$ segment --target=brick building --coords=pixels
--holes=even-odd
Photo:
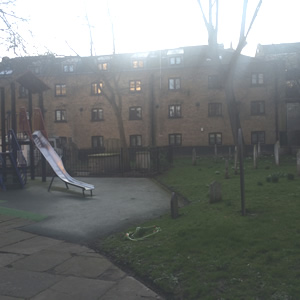
[[[263,45],[258,45],[256,57],[263,62],[270,61],[276,62],[284,67],[284,83],[282,104],[285,108],[281,111],[284,115],[283,118],[285,122],[286,131],[281,133],[281,144],[287,144],[291,146],[300,146],[300,43],[289,43],[287,44]]]
[[[8,129],[11,125],[11,109],[12,87],[16,91],[17,114],[20,107],[28,107],[28,91],[18,83],[18,78],[29,71],[33,73],[50,88],[43,93],[44,120],[49,137],[60,137],[63,143],[71,142],[79,148],[104,147],[120,139],[119,123],[111,101],[114,100],[120,112],[127,145],[132,146],[156,146],[173,145],[190,146],[233,145],[233,141],[227,109],[225,93],[219,66],[210,60],[207,45],[142,53],[122,54],[92,57],[55,57],[51,55],[10,59],[3,58],[0,68],[0,86],[5,88],[5,98],[6,122]],[[266,145],[275,143],[286,131],[285,79],[282,63],[241,56],[236,71],[234,85],[245,141],[249,145],[259,142]],[[220,56],[223,66],[227,65],[233,51],[220,49]],[[33,107],[40,105],[38,94],[33,94]]]

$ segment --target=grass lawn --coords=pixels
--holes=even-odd
[[[252,159],[245,160],[245,182],[246,216],[241,216],[239,175],[234,175],[232,160],[229,167],[230,179],[225,179],[225,163],[223,159],[215,160],[208,158],[199,158],[196,166],[192,166],[191,158],[176,159],[171,169],[157,179],[190,200],[190,204],[180,209],[180,218],[173,220],[168,214],[140,226],[156,225],[162,228],[160,232],[142,241],[134,242],[124,239],[125,232],[135,230],[132,228],[98,242],[97,246],[100,251],[112,257],[114,261],[130,269],[140,277],[151,282],[163,292],[167,299],[285,299],[300,299],[300,179],[296,174],[296,157],[283,157],[279,166],[275,166],[272,156],[259,159],[258,169],[253,169]],[[209,204],[209,185],[214,179],[222,184],[223,202]],[[272,182],[272,178],[277,178],[279,182]]]

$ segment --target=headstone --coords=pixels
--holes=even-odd
[[[298,150],[297,153],[297,173],[299,177],[300,175],[300,150]]]
[[[193,148],[192,153],[192,165],[195,166],[196,164],[196,150],[197,149]]]
[[[232,155],[231,154],[231,147],[229,147],[228,152],[228,159],[230,160]]]
[[[259,158],[261,155],[261,146],[260,142],[258,142],[257,149],[257,154]]]
[[[217,150],[217,144],[215,144],[214,147],[214,152],[215,158],[216,160],[218,155]]]
[[[257,169],[257,164],[258,156],[257,147],[256,143],[253,147],[253,165],[254,169]]]
[[[176,194],[177,193],[172,192],[171,201],[171,215],[172,219],[174,219],[178,218],[179,215],[178,210],[178,198]]]
[[[229,174],[228,170],[229,166],[228,160],[226,160],[225,163],[225,179],[229,179]]]
[[[238,150],[236,146],[235,145],[234,160],[234,165],[235,175],[237,175],[238,171],[237,173],[238,161]]]
[[[214,203],[222,201],[222,197],[221,184],[219,182],[213,181],[210,185],[210,198],[209,202],[212,203]]]
[[[280,146],[279,141],[277,141],[274,146],[274,153],[275,159],[275,163],[278,167],[279,163],[279,154]]]

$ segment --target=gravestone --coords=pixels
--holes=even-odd
[[[261,155],[261,146],[260,142],[258,142],[257,149],[257,154],[259,158]]]
[[[217,152],[217,144],[215,144],[214,147],[214,151],[215,159],[217,160],[218,153]]]
[[[234,160],[234,167],[235,175],[237,175],[238,171],[237,173],[238,161],[238,150],[236,146],[235,145]]]
[[[257,169],[257,164],[258,156],[257,147],[256,143],[253,147],[253,165],[254,169]]]
[[[172,219],[174,219],[178,218],[179,215],[178,210],[178,198],[175,192],[172,192],[171,199],[171,215]]]
[[[210,198],[209,202],[212,203],[214,203],[222,201],[222,195],[221,184],[218,182],[214,181],[210,184],[210,188],[209,195],[210,193]]]
[[[229,179],[229,174],[228,170],[229,166],[228,160],[226,160],[225,163],[225,179]]]
[[[278,167],[279,163],[279,154],[280,146],[279,141],[277,141],[274,146],[274,153],[275,159],[275,163]]]
[[[192,153],[192,165],[195,166],[196,164],[196,150],[197,149],[193,148]]]
[[[232,155],[231,154],[231,147],[229,147],[228,152],[228,159],[230,160]]]
[[[300,150],[298,150],[297,153],[297,173],[299,177],[300,175]]]

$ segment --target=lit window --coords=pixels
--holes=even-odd
[[[103,147],[103,136],[92,136],[91,138],[92,148],[96,148]]]
[[[179,90],[181,87],[181,79],[179,78],[169,78],[169,90]]]
[[[264,144],[265,142],[265,132],[263,131],[253,131],[255,132],[251,132],[251,144],[259,144],[257,143]]]
[[[56,110],[55,113],[55,121],[58,122],[65,122],[67,121],[66,114],[66,110]]]
[[[210,117],[215,116],[222,116],[222,104],[220,103],[209,103],[208,108],[208,114]]]
[[[181,116],[181,105],[169,105],[169,118],[180,118]]]
[[[59,97],[60,96],[66,96],[66,85],[64,84],[56,84],[55,87],[55,96]]]
[[[261,115],[265,114],[265,102],[263,101],[252,101],[251,104],[251,115]]]
[[[209,133],[209,145],[222,145],[222,133]]]
[[[91,94],[93,95],[97,95],[101,94],[101,91],[103,87],[103,83],[101,82],[97,82],[99,83],[92,83],[91,86]]]
[[[70,73],[74,72],[74,65],[70,64],[67,64],[63,65],[63,71],[66,73]]]
[[[142,118],[142,108],[140,107],[130,107],[129,110],[129,120],[141,120]]]
[[[108,63],[107,62],[103,62],[98,64],[98,69],[102,71],[107,71],[108,69]]]
[[[93,108],[91,113],[92,119],[92,121],[98,121],[103,120],[103,109],[98,108],[94,108],[94,110]]]
[[[142,136],[140,135],[131,135],[130,138],[130,146],[133,147],[137,147],[142,146]]]
[[[129,83],[130,91],[133,92],[137,92],[141,91],[141,81],[139,80],[131,80]]]
[[[133,60],[132,63],[132,67],[135,69],[140,68],[144,68],[144,61],[142,60]]]
[[[182,135],[180,134],[169,134],[169,145],[174,145],[178,146],[182,144]]]
[[[265,84],[264,83],[264,74],[262,73],[252,73],[251,78],[251,83],[253,86],[257,86]]]

